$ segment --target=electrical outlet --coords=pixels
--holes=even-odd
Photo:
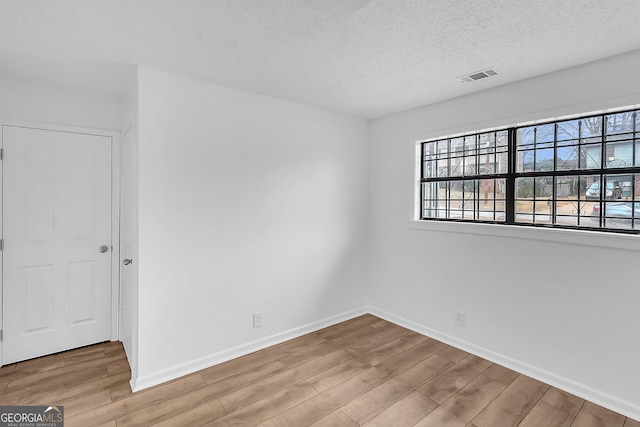
[[[262,318],[263,314],[262,312],[258,312],[253,314],[253,328],[257,328],[262,327]]]
[[[461,327],[465,327],[465,321],[466,321],[464,312],[456,312],[455,315],[455,322],[457,326]]]

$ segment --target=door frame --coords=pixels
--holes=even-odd
[[[4,118],[0,117],[0,130],[5,126],[10,126],[34,129],[73,133],[107,137],[111,139],[111,241],[112,248],[111,267],[111,297],[110,340],[116,342],[119,338],[119,316],[120,297],[119,293],[120,271],[119,265],[120,255],[120,171],[121,133],[116,131],[76,126]],[[0,330],[4,329],[4,304],[3,297],[4,293],[3,272],[4,265],[3,252],[0,252],[0,289]],[[0,197],[0,233],[3,239],[4,235],[2,228],[3,224],[3,213],[2,198]],[[3,176],[3,161],[0,161],[0,196],[2,195],[4,189],[2,180]],[[0,367],[4,360],[3,356],[4,342],[0,340]],[[0,148],[4,148],[4,134],[0,131]]]

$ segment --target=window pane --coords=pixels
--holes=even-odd
[[[517,138],[516,142],[518,146],[529,146],[535,144],[536,146],[545,145],[549,143],[553,143],[555,135],[555,124],[551,123],[552,124],[546,124],[519,128],[517,132]]]
[[[606,143],[606,161],[605,166],[608,168],[617,168],[631,166],[633,165],[633,145],[631,141],[622,141],[620,142],[610,142]]]
[[[549,124],[539,125],[535,127],[536,129],[536,145],[541,145],[539,144],[553,142],[555,138],[555,124],[551,123]]]
[[[423,165],[423,178],[429,178],[436,177],[437,175],[437,166],[436,162],[429,161],[425,161]]]
[[[446,218],[446,211],[448,196],[448,188],[446,182],[432,182],[428,183],[423,183],[422,190],[423,199],[422,210],[422,218]]]
[[[518,147],[524,147],[532,145],[535,143],[535,127],[524,127],[518,129],[517,134],[516,143]]]
[[[494,173],[503,174],[508,172],[508,153],[506,152],[500,152],[496,154],[495,169]]]
[[[579,161],[581,169],[599,169],[601,166],[602,148],[601,144],[592,144],[588,145],[584,145],[580,147],[580,157]]]
[[[577,143],[580,137],[580,120],[569,120],[571,121],[560,122],[558,123],[557,132],[558,132],[557,137],[558,142],[572,143],[573,144]]]
[[[484,133],[479,135],[479,148],[495,147],[495,133],[491,132],[489,133]]]
[[[634,130],[635,112],[622,112],[624,113],[611,114],[606,116],[606,139],[609,141],[613,140],[628,139],[633,137],[632,135]]]
[[[606,200],[617,200],[622,198],[631,196],[632,182],[632,175],[606,175],[606,190],[604,195]]]
[[[499,147],[505,147],[505,149],[508,145],[508,132],[507,130],[503,130],[501,131],[497,131],[496,134],[496,146]]]
[[[534,170],[534,166],[535,150],[526,150],[522,151],[518,151],[517,156],[518,154],[516,169],[517,172],[528,172]]]
[[[593,197],[588,191],[593,184],[599,185],[600,176],[596,175],[592,176],[588,175],[586,176],[581,176],[579,180],[579,185],[578,194],[581,199],[587,200],[598,199],[598,197]]]
[[[533,191],[534,178],[516,178],[516,198],[520,199],[525,198],[533,198],[534,190]]]
[[[554,149],[552,148],[543,149],[535,150],[535,171],[550,171],[554,169]]]
[[[518,200],[516,204],[516,214],[533,214],[534,212],[534,203],[533,199],[529,199],[531,200]],[[517,218],[518,222],[519,222],[523,219],[521,218]],[[527,219],[531,220],[531,218]]]
[[[606,202],[604,205],[604,216],[603,220],[605,228],[631,229],[633,225],[632,221],[635,205],[631,202]]]
[[[464,138],[464,159],[463,163],[465,176],[474,175],[478,174],[477,163],[477,155],[476,136],[468,136]]]
[[[602,125],[603,121],[602,116],[598,116],[594,117],[590,117],[586,118],[580,120],[581,123],[580,128],[582,143],[588,143],[597,142],[601,141],[602,137]]]
[[[516,197],[515,206],[515,218],[516,222],[533,222],[533,215],[535,211],[534,192],[534,178],[516,178],[515,183],[515,193]]]
[[[451,139],[450,151],[447,155],[451,157],[451,169],[448,176],[462,176],[463,172],[463,162],[464,146],[462,138]]]
[[[449,167],[449,144],[447,140],[437,141],[437,172],[439,177],[445,177],[450,175]]]
[[[554,211],[556,219],[555,224],[576,226],[581,225],[582,219],[587,213],[586,208],[580,200],[585,198],[580,195],[580,181],[585,178],[577,176],[556,177]]]
[[[483,174],[495,174],[498,168],[496,160],[495,154],[484,153],[479,156],[478,174],[482,175]]]
[[[442,182],[427,182],[422,184],[422,218],[458,219],[488,221],[504,221],[506,209],[505,204],[506,179],[492,179],[458,180]]]
[[[515,222],[534,223],[542,223],[547,224],[552,222],[552,211],[551,211],[553,191],[553,177],[542,177],[540,178],[516,178],[516,195],[515,218]]]
[[[536,199],[544,199],[552,197],[553,193],[553,178],[549,177],[545,177],[543,178],[535,178],[535,195]]]
[[[579,168],[578,156],[579,150],[579,146],[573,145],[574,146],[558,147],[557,152],[557,165],[556,170],[570,170]]]

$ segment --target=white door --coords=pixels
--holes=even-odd
[[[3,297],[4,317],[3,364],[10,363],[108,340],[110,336],[111,272],[111,137],[10,126],[3,126],[3,229],[4,239],[3,262]]]

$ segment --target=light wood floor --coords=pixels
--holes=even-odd
[[[121,426],[140,425],[195,426],[200,425],[223,426],[245,425],[252,426],[435,426],[439,427],[568,426],[640,427],[640,423],[490,362],[370,315],[366,315],[134,394],[128,384],[130,373],[121,343],[105,343],[15,364],[0,368],[0,404],[64,405],[66,426]]]

